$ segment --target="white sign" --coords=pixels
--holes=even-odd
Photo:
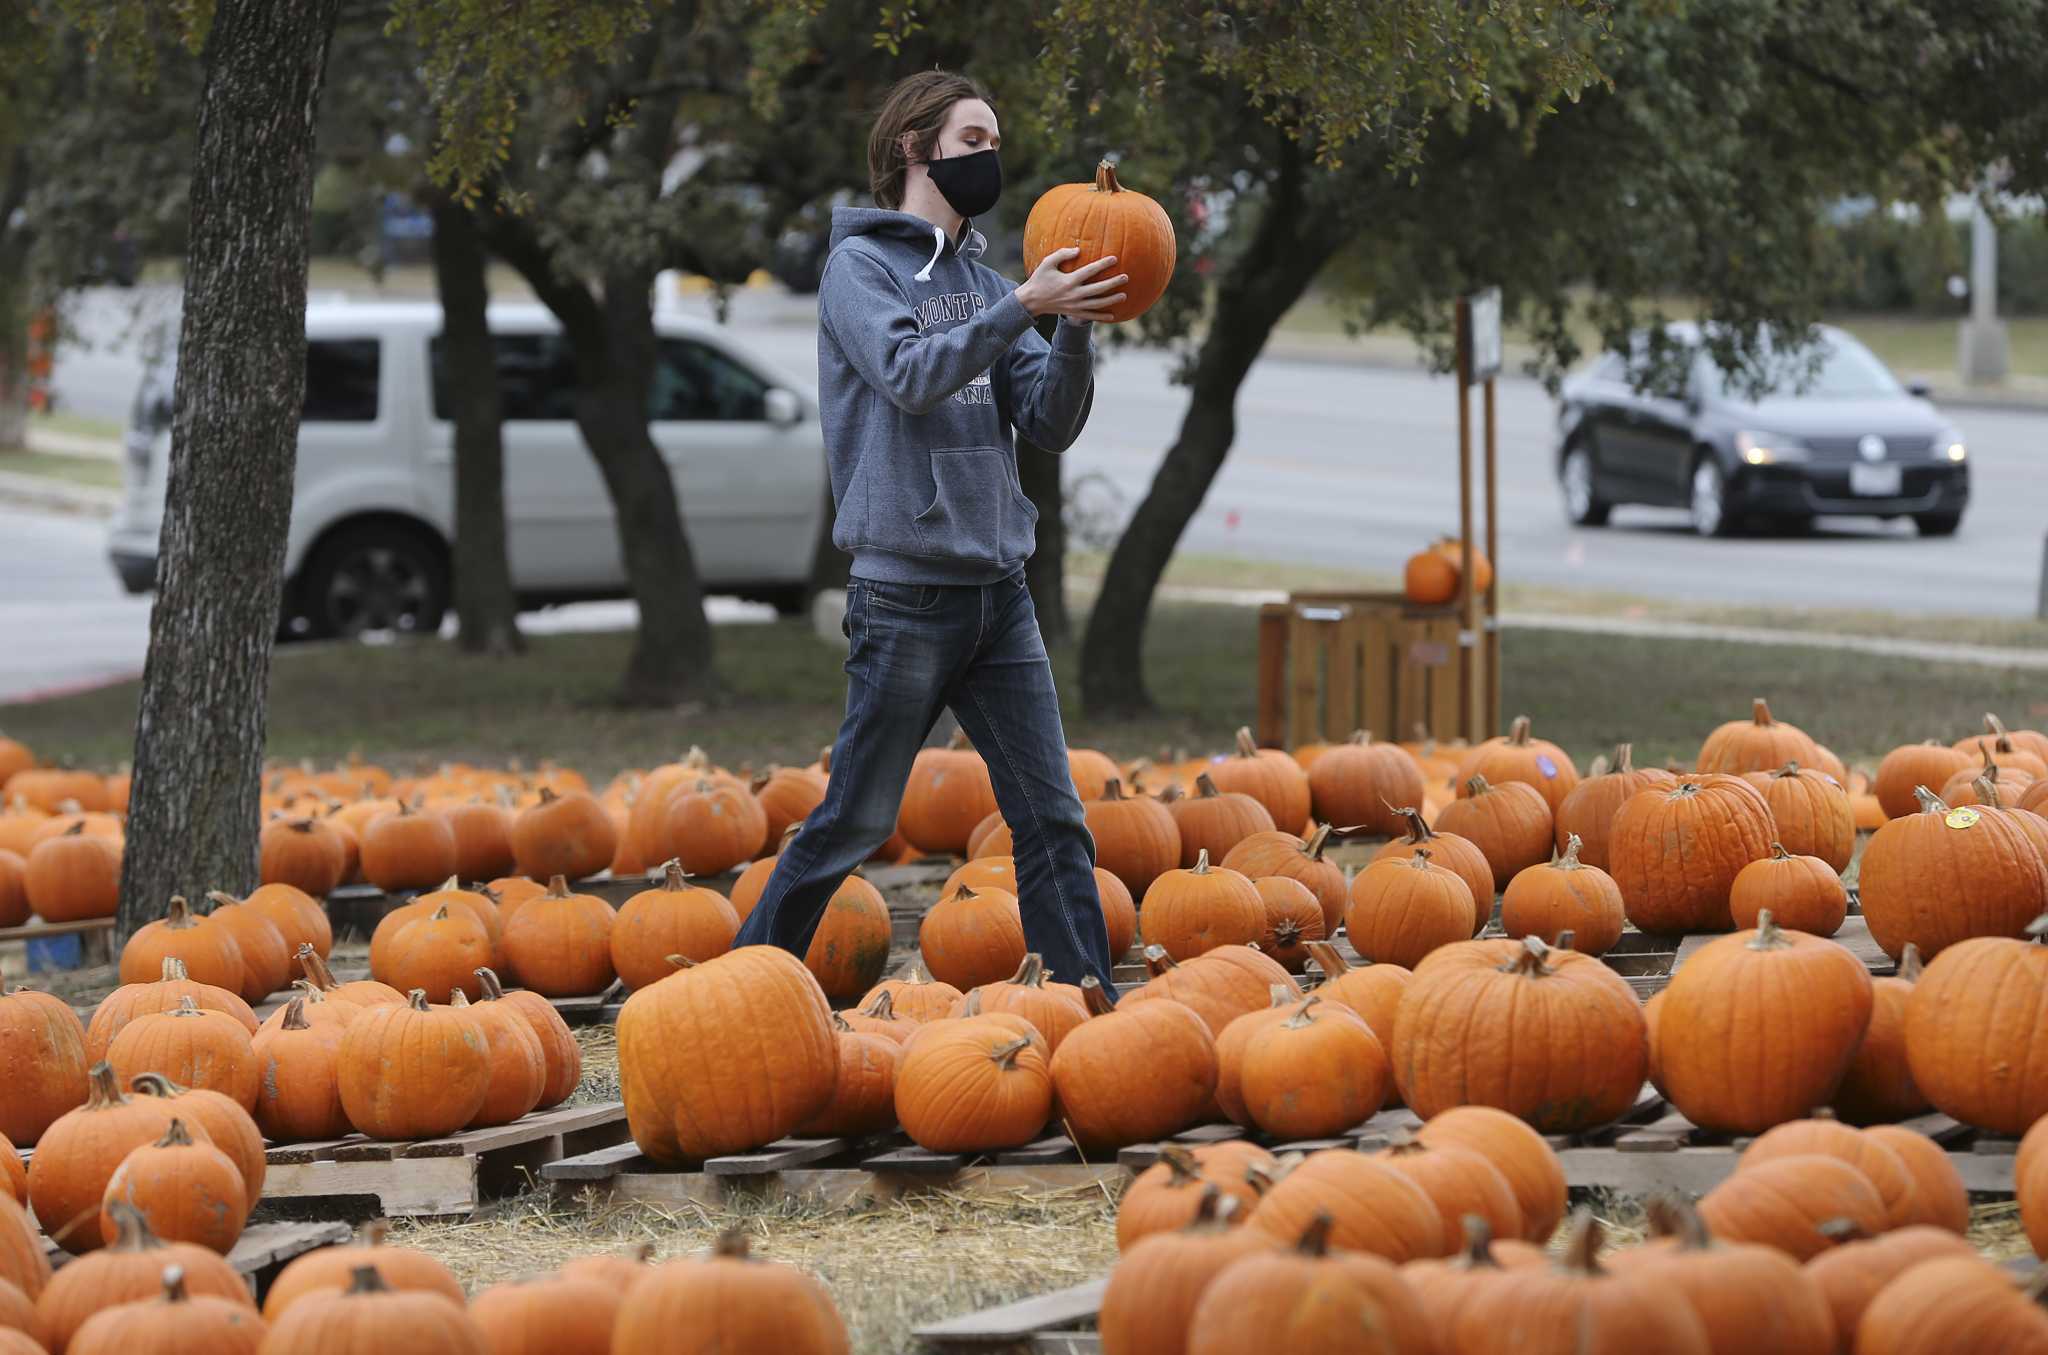
[[[1494,287],[1472,294],[1468,299],[1469,380],[1476,382],[1492,379],[1500,372],[1502,365],[1502,306],[1500,288]]]

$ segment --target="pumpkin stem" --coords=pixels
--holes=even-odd
[[[1406,836],[1404,840],[1409,844],[1423,844],[1437,836],[1427,823],[1420,809],[1413,806],[1396,807],[1381,796],[1382,805],[1391,813],[1401,818],[1406,824]]]
[[[1781,842],[1775,841],[1771,844],[1772,852],[1771,861],[1783,861],[1791,859],[1790,854]]]
[[[1417,871],[1430,869],[1432,853],[1426,848],[1419,847],[1414,850],[1410,863],[1410,868]]]
[[[1526,747],[1530,741],[1532,727],[1530,718],[1526,715],[1519,715],[1513,720],[1507,742],[1511,746]]]
[[[1085,1005],[1091,1018],[1111,1014],[1115,1009],[1115,1005],[1106,995],[1099,980],[1093,975],[1083,976],[1080,985],[1082,991]]]
[[[1561,857],[1553,864],[1553,868],[1566,871],[1577,871],[1585,868],[1580,860],[1582,841],[1578,834],[1570,833],[1565,850]]]
[[[281,1029],[292,1031],[309,1029],[310,1025],[305,1016],[306,996],[293,997],[286,1005],[280,1024]]]
[[[380,1217],[366,1221],[357,1228],[355,1240],[357,1246],[372,1248],[383,1246],[387,1243],[391,1227],[389,1219]]]
[[[155,1143],[155,1147],[179,1147],[192,1146],[193,1141],[187,1128],[182,1119],[174,1116],[169,1122],[162,1137]]]
[[[1846,1217],[1836,1217],[1816,1225],[1817,1231],[1837,1245],[1870,1239],[1871,1235],[1858,1220]]]
[[[1598,1256],[1605,1231],[1598,1219],[1590,1210],[1580,1209],[1577,1214],[1567,1241],[1563,1261],[1565,1268],[1571,1273],[1588,1276],[1598,1276],[1606,1273],[1598,1263]]]
[[[1330,1233],[1334,1226],[1334,1218],[1327,1210],[1318,1210],[1300,1236],[1295,1249],[1298,1254],[1314,1258],[1320,1258],[1328,1254]]]
[[[948,901],[971,901],[979,897],[978,893],[970,886],[963,881]]]
[[[671,954],[664,957],[664,961],[679,971],[694,968],[697,963],[685,955],[677,954]]]
[[[1773,720],[1765,698],[1760,697],[1753,698],[1752,711],[1752,720],[1755,725],[1761,727],[1772,726]]]
[[[565,877],[559,873],[551,876],[545,895],[546,897],[556,899],[569,897],[569,892]]]
[[[1204,771],[1198,774],[1195,781],[1196,791],[1196,797],[1202,799],[1220,798],[1222,792],[1217,788],[1208,772]]]
[[[1202,1189],[1194,1214],[1182,1231],[1199,1232],[1217,1231],[1220,1225],[1227,1225],[1239,1204],[1235,1197],[1225,1195],[1215,1184],[1206,1184]]]
[[[1093,191],[1100,192],[1114,193],[1122,191],[1113,162],[1105,159],[1098,163]]]
[[[408,992],[408,1005],[415,1011],[425,1012],[430,1009],[425,991],[421,988],[414,988]]]
[[[1148,976],[1156,978],[1179,967],[1164,947],[1156,944],[1148,944],[1143,949],[1142,956],[1148,972]]]
[[[1370,730],[1358,729],[1345,742],[1357,746],[1369,746],[1373,741],[1373,735]]]
[[[2003,807],[1996,777],[1996,766],[1986,768],[1985,773],[1977,778],[1972,784],[1972,788],[1980,804],[1987,808],[1998,809]]]
[[[1701,1251],[1711,1247],[1711,1241],[1704,1222],[1693,1208],[1679,1197],[1669,1194],[1660,1194],[1647,1201],[1645,1208],[1653,1237],[1676,1239],[1680,1249],[1686,1251]]]
[[[1551,950],[1556,951],[1574,951],[1576,938],[1575,929],[1567,928],[1558,932],[1555,939],[1551,944]]]
[[[180,1303],[187,1302],[189,1298],[185,1282],[185,1272],[182,1266],[174,1264],[166,1267],[162,1274],[162,1281],[165,1301],[171,1303]]]
[[[1259,756],[1260,750],[1249,727],[1240,725],[1235,734],[1235,745],[1237,756],[1244,758],[1255,758]]]
[[[2048,913],[2035,918],[2024,930],[2026,935],[2032,940],[2039,941],[2048,936]]]
[[[1100,798],[1107,801],[1119,801],[1125,798],[1123,791],[1122,781],[1116,777],[1110,777],[1105,783],[1103,792]]]
[[[163,1074],[153,1072],[137,1073],[130,1080],[129,1085],[132,1092],[160,1098],[173,1098],[183,1094],[188,1089],[173,1082]]]
[[[746,1232],[736,1227],[724,1229],[719,1235],[713,1248],[713,1255],[720,1258],[743,1260],[749,1259],[749,1244]],[[964,734],[956,734],[955,738],[964,738]]]
[[[831,1022],[835,1032],[852,1033],[853,1029],[840,1012],[834,1011],[831,1015]]]
[[[1300,1000],[1300,1005],[1292,1016],[1282,1023],[1286,1027],[1292,1029],[1303,1029],[1313,1024],[1317,1015],[1310,1010],[1322,1001],[1319,995],[1312,993]],[[1272,985],[1274,992],[1285,999],[1292,1000],[1292,996],[1282,985]]]
[[[448,905],[443,904],[438,907],[434,913],[430,915],[428,921],[441,921],[446,920],[450,917]]]
[[[167,1014],[180,1017],[196,1017],[204,1014],[197,1005],[194,998],[190,994],[180,997],[178,1006]]]
[[[1045,976],[1042,955],[1036,952],[1027,952],[1017,971],[1008,982],[1014,985],[1038,988],[1043,986]]]
[[[890,1021],[898,1019],[893,1010],[893,993],[885,989],[877,994],[869,1004],[857,1013],[873,1019]]]
[[[1533,935],[1522,937],[1520,950],[1508,963],[1498,967],[1500,972],[1539,977],[1554,973],[1545,963],[1551,949],[1539,936]]]
[[[1337,950],[1333,943],[1326,940],[1312,940],[1307,943],[1307,949],[1312,960],[1322,972],[1326,982],[1339,978],[1352,968]]]
[[[978,986],[966,992],[961,1000],[961,1016],[966,1017],[982,1015],[982,989]]]
[[[1300,945],[1303,929],[1299,923],[1292,919],[1283,919],[1273,925],[1273,940],[1277,949],[1290,950]]]
[[[127,1098],[122,1092],[110,1064],[103,1060],[88,1070],[88,1096],[85,1108],[89,1110],[108,1109],[126,1102]]]
[[[504,995],[501,981],[493,969],[486,967],[480,967],[472,971],[481,983],[483,999],[487,1001],[501,999]]]
[[[1200,1163],[1185,1145],[1168,1142],[1160,1145],[1159,1160],[1167,1166],[1169,1173],[1169,1187],[1179,1187],[1203,1179]]]
[[[1756,934],[1746,948],[1759,951],[1788,948],[1792,943],[1777,925],[1771,910],[1763,909],[1759,911]]]
[[[1617,743],[1608,774],[1620,774],[1632,772],[1632,744],[1627,742]]]
[[[1477,798],[1489,793],[1492,789],[1484,775],[1475,774],[1465,783],[1468,796],[1472,798]]]
[[[187,899],[181,895],[174,895],[168,905],[163,922],[164,929],[170,931],[180,931],[199,926],[200,919],[193,912]]]
[[[307,979],[315,988],[328,993],[339,986],[325,962],[310,943],[302,943],[296,952],[296,956]],[[166,960],[167,971],[172,962]]]
[[[1207,848],[1200,848],[1198,852],[1198,858],[1195,866],[1191,868],[1191,873],[1198,876],[1205,876],[1211,872]]]
[[[350,1285],[343,1293],[347,1296],[390,1292],[390,1288],[375,1265],[362,1265],[352,1269]]]
[[[465,991],[458,987],[451,991],[449,1006],[456,1008],[466,1008],[471,1005]]]
[[[1916,785],[1914,792],[1922,813],[1946,813],[1951,808],[1937,794],[1923,785]]]
[[[1014,1069],[1018,1055],[1032,1044],[1031,1037],[1025,1036],[996,1047],[990,1051],[990,1057],[1002,1070],[1007,1071]]]
[[[1460,1218],[1464,1239],[1464,1248],[1460,1260],[1464,1270],[1498,1270],[1503,1269],[1492,1251],[1493,1234],[1489,1222],[1482,1216],[1475,1213],[1466,1213]]]
[[[203,897],[217,909],[223,907],[239,906],[241,900],[223,890],[213,890],[207,892]]]
[[[142,1212],[126,1200],[116,1199],[104,1205],[105,1211],[115,1224],[117,1235],[107,1250],[126,1253],[160,1249],[166,1245],[154,1234]]]
[[[1897,967],[1897,977],[1911,983],[1917,982],[1921,976],[1923,963],[1919,949],[1915,943],[1909,941],[1904,945]]]

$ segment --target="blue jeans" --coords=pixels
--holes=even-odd
[[[734,944],[774,944],[802,957],[837,886],[892,835],[914,758],[944,707],[950,707],[988,765],[999,807],[1013,834],[1016,877],[1026,943],[1064,983],[1093,973],[1115,999],[1105,925],[1094,877],[1095,847],[1073,786],[1055,686],[1022,571],[994,584],[970,586],[910,585],[853,578],[849,585],[845,628],[851,643],[846,714],[833,748],[828,793],[781,855],[763,895]]]

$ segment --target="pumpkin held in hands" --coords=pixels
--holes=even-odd
[[[1054,186],[1036,201],[1026,222],[1023,243],[1024,268],[1033,273],[1047,255],[1072,246],[1081,252],[1063,271],[1072,271],[1105,256],[1115,256],[1117,263],[1107,272],[1127,274],[1128,280],[1122,289],[1125,299],[1109,309],[1108,318],[1115,323],[1135,319],[1156,303],[1169,284],[1177,258],[1177,246],[1171,221],[1156,200],[1121,186],[1115,166],[1105,160],[1099,164],[1093,181]]]

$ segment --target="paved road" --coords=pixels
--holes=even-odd
[[[1533,383],[1513,379],[1500,385],[1500,564],[1508,579],[1695,600],[1870,608],[1994,616],[2032,615],[2048,516],[2048,416],[2032,412],[1956,411],[1971,448],[1975,498],[1960,535],[1948,541],[1919,541],[1909,527],[1828,520],[1812,536],[1706,542],[1689,536],[1680,513],[1624,508],[1608,529],[1570,529],[1557,503],[1550,466],[1552,404]],[[1449,382],[1416,372],[1307,361],[1262,361],[1240,397],[1238,445],[1183,542],[1184,550],[1392,572],[1427,537],[1456,529],[1455,404]],[[123,598],[103,556],[103,527],[92,521],[0,513],[0,629],[36,639],[0,654],[0,698],[139,668],[147,602]],[[1091,426],[1068,456],[1070,478],[1091,477],[1091,496],[1110,486],[1126,512],[1139,501],[1184,412],[1185,392],[1168,381],[1169,359],[1157,353],[1127,352],[1105,359]],[[61,405],[84,413],[119,419],[132,398],[139,367],[131,315],[163,320],[173,298],[146,293],[89,296],[77,319],[93,347],[61,353],[55,383]],[[765,301],[743,311],[738,335],[766,359],[806,382],[814,373],[814,333]],[[614,607],[557,614],[549,626],[623,624],[631,610]]]

